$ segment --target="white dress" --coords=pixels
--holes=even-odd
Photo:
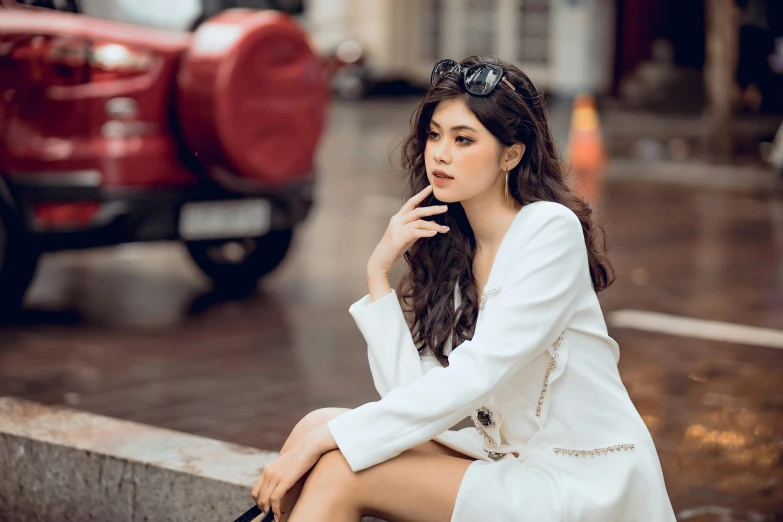
[[[482,298],[473,339],[462,343],[449,353],[449,367],[443,367],[431,356],[419,357],[394,291],[372,303],[367,295],[349,309],[368,344],[369,360],[374,382],[382,398],[349,411],[330,421],[327,426],[352,469],[358,471],[390,459],[417,445],[432,439],[476,459],[468,468],[461,484],[451,522],[473,522],[477,520],[520,522],[577,521],[663,522],[675,520],[652,437],[628,396],[618,373],[619,347],[609,335],[590,277],[585,244],[579,219],[563,205],[540,201],[521,208],[499,246]],[[449,429],[469,415],[477,427],[453,431]]]

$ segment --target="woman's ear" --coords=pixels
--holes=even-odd
[[[503,170],[510,171],[518,165],[522,158],[527,147],[522,143],[517,143],[505,148],[502,161]]]

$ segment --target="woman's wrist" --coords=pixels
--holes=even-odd
[[[366,274],[368,284],[384,280],[388,281],[389,275],[388,271],[371,267],[368,266]]]
[[[389,294],[392,290],[389,283],[388,272],[381,269],[377,269],[373,268],[368,265],[367,276],[368,289],[371,302],[373,302]]]
[[[390,273],[390,268],[388,268],[375,261],[371,255],[366,266],[366,272],[368,279],[372,276],[373,277],[388,277],[389,271]]]
[[[336,442],[326,424],[324,424],[313,430],[308,434],[308,446],[320,454],[323,454],[338,448]]]

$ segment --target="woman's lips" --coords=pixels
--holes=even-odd
[[[438,170],[432,171],[433,181],[434,184],[440,186],[444,186],[450,183],[454,179],[450,176],[448,176],[445,172]]]

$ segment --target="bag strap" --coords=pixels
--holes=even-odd
[[[233,522],[250,522],[262,513],[261,509],[256,505],[252,507],[242,515]],[[274,514],[271,509],[266,515],[260,522],[272,522],[274,519]]]

